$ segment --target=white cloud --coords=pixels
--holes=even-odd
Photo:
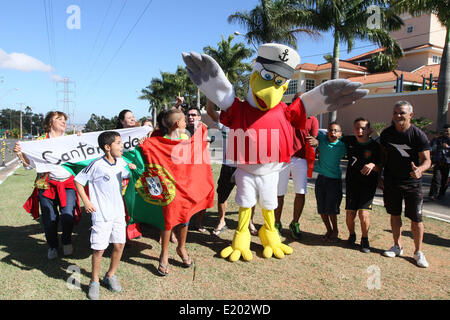
[[[50,72],[54,69],[49,65],[45,64],[39,60],[23,53],[12,53],[8,54],[8,53],[1,49],[0,50],[0,69],[12,69],[26,72],[37,71]]]
[[[65,79],[63,77],[56,74],[52,74],[50,77],[51,81],[56,82],[61,82]]]

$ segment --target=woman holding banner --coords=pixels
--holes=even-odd
[[[81,210],[79,205],[78,198],[74,183],[74,178],[71,173],[59,165],[52,164],[49,172],[38,173],[36,178],[34,191],[24,206],[25,210],[33,215],[36,220],[39,216],[39,204],[41,209],[42,219],[41,219],[43,226],[47,243],[49,247],[48,252],[48,259],[55,259],[58,255],[58,250],[59,244],[57,231],[58,229],[58,222],[60,219],[62,226],[62,234],[63,254],[66,256],[72,254],[73,250],[72,241],[72,233],[74,225],[79,219],[81,215]],[[53,111],[46,114],[43,125],[45,134],[37,140],[50,139],[60,137],[64,135],[66,128],[67,115],[59,111]],[[19,158],[26,169],[30,169],[35,168],[35,164],[23,153],[19,142],[15,145],[14,151]]]

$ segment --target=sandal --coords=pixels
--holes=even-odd
[[[191,268],[189,267],[193,266],[194,262],[192,258],[188,255],[187,254],[187,258],[183,258],[179,251],[178,250],[177,248],[177,253],[182,260],[183,264],[183,267],[186,268]],[[190,264],[189,262],[190,260]]]
[[[251,226],[249,227],[250,233],[252,236],[257,236],[258,234],[258,230],[253,226]]]
[[[206,233],[207,231],[207,229],[205,227],[201,226],[197,227],[196,226],[196,230],[200,232],[201,233]]]
[[[228,229],[227,225],[225,225],[221,228],[219,229],[215,228],[217,229],[214,229],[213,234],[217,236],[224,231]]]
[[[158,273],[162,276],[167,276],[169,274],[168,271],[168,264],[165,265],[164,266],[160,260],[158,268]]]

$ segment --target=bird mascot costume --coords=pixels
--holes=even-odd
[[[263,248],[263,256],[268,259],[273,255],[280,259],[293,252],[292,248],[282,243],[275,225],[274,210],[277,206],[277,194],[278,174],[290,161],[293,150],[293,140],[294,128],[304,128],[306,117],[336,110],[353,103],[367,94],[367,90],[358,89],[362,84],[342,79],[328,81],[303,94],[288,106],[281,101],[296,68],[300,61],[300,57],[296,51],[285,45],[273,43],[261,44],[250,78],[247,99],[243,102],[235,96],[234,88],[217,62],[210,56],[193,52],[182,54],[190,78],[205,96],[221,109],[220,122],[231,129],[228,137],[227,158],[235,161],[237,169],[235,175],[237,189],[236,194],[236,202],[239,206],[238,226],[231,245],[221,251],[221,256],[235,262],[242,256],[245,261],[251,261],[253,256],[250,250],[251,236],[248,228],[251,215],[251,208],[259,201],[265,223],[258,232]]]

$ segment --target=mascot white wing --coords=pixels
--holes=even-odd
[[[362,84],[358,82],[351,82],[350,80],[342,79],[336,79],[327,81],[311,90],[301,95],[300,97],[305,107],[305,110],[308,116],[321,114],[322,113],[334,111],[354,103],[369,93],[368,89],[358,89]]]
[[[233,104],[235,97],[235,92],[234,88],[230,82],[226,77],[220,65],[211,57],[205,54],[199,54],[195,52],[188,53],[182,53],[183,59],[187,67],[187,74],[205,96],[222,110],[226,110]]]

